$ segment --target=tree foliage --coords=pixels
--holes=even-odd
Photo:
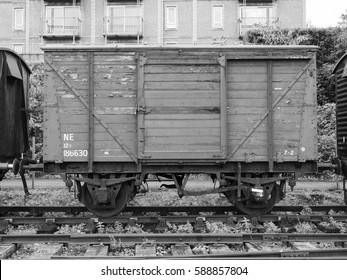
[[[31,112],[30,116],[29,125],[29,132],[31,136],[35,136],[35,143],[36,157],[37,159],[42,156],[43,134],[42,126],[43,120],[43,111],[42,107],[43,101],[44,71],[44,67],[43,63],[41,64],[36,64],[31,66],[32,73],[30,77],[29,98],[29,108]]]
[[[318,145],[319,161],[324,162],[330,161],[337,156],[336,153],[336,116],[335,103],[327,103],[321,106],[318,106],[317,115],[317,123],[318,141]]]
[[[338,23],[338,27],[343,28],[347,28],[347,11],[346,9],[345,14],[341,14],[340,19],[340,21]]]
[[[347,28],[342,23],[340,27],[330,28],[285,29],[268,27],[261,27],[261,26],[249,31],[243,39],[246,44],[279,45],[314,45],[320,47],[317,51],[317,82],[318,104],[321,105],[328,103],[335,102],[335,97],[334,86],[331,75],[334,66],[338,60],[347,50]]]

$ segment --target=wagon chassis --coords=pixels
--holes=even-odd
[[[105,173],[103,172],[90,174],[81,172],[66,174],[66,180],[70,186],[72,184],[71,180],[75,180],[77,187],[79,200],[85,204],[88,210],[100,217],[109,217],[118,214],[126,205],[129,200],[139,192],[141,192],[143,184],[145,184],[149,174],[163,177],[172,181],[179,197],[190,196],[195,196],[218,193],[223,193],[228,199],[232,203],[238,207],[243,213],[254,215],[259,215],[264,214],[272,209],[274,205],[284,197],[285,182],[289,180],[290,187],[294,187],[297,174],[314,170],[316,166],[314,162],[301,165],[293,174],[293,168],[283,169],[285,165],[292,166],[288,163],[283,166],[275,164],[275,171],[270,174],[261,168],[263,164],[259,164],[259,171],[255,171],[253,164],[244,164],[244,169],[242,169],[243,164],[239,163],[213,166],[205,166],[205,173],[210,176],[215,183],[219,181],[219,187],[201,191],[191,191],[184,189],[187,183],[191,174],[202,173],[202,166],[177,166],[173,164],[170,168],[143,165],[142,173],[136,173],[136,171],[121,171],[117,173]],[[251,205],[248,201],[252,201]],[[263,167],[266,167],[266,162]],[[256,197],[254,201],[253,196]]]

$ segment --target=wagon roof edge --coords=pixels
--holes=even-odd
[[[10,52],[10,53],[14,55],[20,59],[27,69],[29,73],[33,73],[32,72],[28,64],[27,63],[19,54],[12,50],[8,48],[2,47],[0,47],[0,51]]]
[[[337,70],[339,65],[344,59],[345,58],[347,57],[347,50],[346,53],[340,57],[340,59],[338,61],[335,65],[332,72],[334,75],[336,71]]]
[[[248,45],[234,45],[222,46],[204,45],[196,46],[186,45],[164,46],[137,45],[137,46],[111,44],[109,45],[102,45],[68,46],[55,45],[45,46],[40,47],[43,51],[60,50],[87,50],[91,51],[96,50],[110,50],[114,49],[135,50],[158,49],[172,50],[183,49],[207,49],[224,50],[231,49],[229,50],[246,49],[275,49],[282,50],[286,49],[299,50],[311,50],[315,51],[319,49],[319,46],[309,45]]]

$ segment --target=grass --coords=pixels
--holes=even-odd
[[[16,189],[4,189],[0,190],[0,205],[5,206],[20,206],[24,205],[29,206],[82,206],[82,204],[74,197],[74,193],[70,192],[66,189],[40,189],[30,190],[31,195],[26,197],[24,194],[22,189]]]

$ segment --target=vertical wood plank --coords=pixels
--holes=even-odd
[[[272,84],[273,68],[272,60],[268,60],[267,63],[267,103],[268,113],[269,111],[267,118],[267,125],[268,147],[268,156],[269,172],[273,172],[274,162],[273,156],[274,140],[274,125],[273,120],[274,122],[273,115],[273,94],[272,90],[273,90]]]
[[[44,146],[43,151],[44,160],[58,162],[63,162],[63,151],[61,134],[59,108],[57,96],[57,89],[55,81],[54,72],[50,70],[47,66],[49,63],[47,59],[52,59],[52,54],[46,54],[45,67],[46,76],[44,86],[44,109],[43,118],[44,116],[43,129],[44,132],[43,143]]]
[[[93,52],[89,52],[88,56],[89,64],[89,79],[88,77],[89,85],[89,109],[88,107],[89,113],[89,124],[88,143],[88,170],[91,174],[93,172],[94,150],[94,113],[93,115],[94,107],[94,54]]]
[[[228,102],[227,97],[227,61],[225,57],[226,56],[221,56],[218,61],[219,61],[220,65],[220,110],[221,132],[221,156],[222,158],[226,158],[227,152],[227,146],[228,142],[227,137],[227,106]]]
[[[144,55],[145,54],[140,53],[138,54],[137,63],[137,129],[138,137],[137,141],[138,145],[138,158],[143,158],[145,157],[144,153],[145,141],[145,115],[144,115],[146,110],[145,106],[144,91],[144,67],[147,60]]]
[[[306,70],[306,76],[305,89],[303,97],[302,110],[300,131],[300,135],[298,151],[298,162],[304,162],[318,157],[317,150],[318,143],[317,142],[317,138],[312,139],[311,135],[315,135],[317,127],[317,116],[316,85],[316,77],[315,60],[313,57],[311,66]]]

